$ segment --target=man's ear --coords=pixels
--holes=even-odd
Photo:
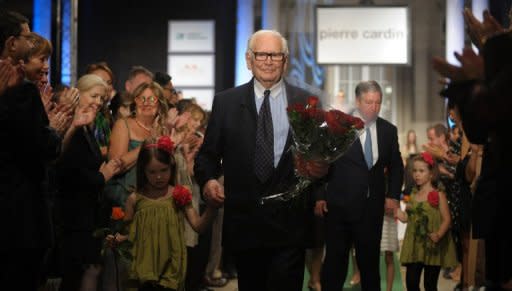
[[[251,56],[249,52],[246,52],[245,57],[246,61],[246,65],[248,69],[248,70],[252,71],[252,67]]]
[[[129,80],[128,80],[126,81],[125,82],[125,91],[127,92],[131,92],[131,84]]]
[[[7,55],[12,55],[12,52],[16,51],[16,37],[14,36],[9,36],[6,40],[4,44],[4,51],[8,52],[7,53]]]

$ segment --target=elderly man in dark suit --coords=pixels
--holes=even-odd
[[[397,208],[403,179],[403,166],[398,143],[397,128],[386,120],[378,117],[382,100],[382,91],[380,85],[375,81],[366,81],[358,84],[356,88],[356,103],[357,109],[354,114],[365,122],[365,130],[349,149],[344,156],[331,165],[327,179],[327,184],[324,191],[319,191],[319,197],[314,211],[317,215],[326,217],[326,255],[322,273],[322,290],[342,290],[344,281],[347,273],[349,249],[355,245],[357,263],[360,269],[362,290],[380,290],[379,266],[380,244],[384,213],[392,215],[395,208]]]
[[[305,102],[310,93],[286,83],[283,78],[288,60],[288,52],[287,41],[276,31],[262,30],[253,34],[249,40],[246,55],[247,66],[252,71],[254,78],[245,84],[217,94],[214,99],[212,112],[207,129],[204,143],[195,161],[195,175],[202,188],[206,199],[225,203],[223,234],[223,246],[234,254],[238,273],[238,282],[240,291],[253,290],[301,290],[303,280],[307,217],[312,208],[306,209],[301,201],[280,202],[260,204],[262,197],[285,191],[293,186],[296,181],[292,154],[289,150],[292,141],[286,111],[288,104],[299,101]],[[310,169],[313,176],[322,176],[328,168],[316,165]],[[216,180],[223,172],[225,179],[224,189]]]
[[[20,62],[32,47],[28,20],[22,15],[7,11],[0,11],[0,174],[0,219],[4,224],[0,241],[0,277],[1,281],[17,290],[36,290],[40,280],[41,267],[46,249],[51,245],[51,224],[45,195],[46,169],[47,163],[58,156],[60,149],[61,138],[51,129],[37,88],[34,84],[23,81],[24,74],[19,70]]]

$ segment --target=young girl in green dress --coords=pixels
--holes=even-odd
[[[204,229],[216,213],[216,208],[209,205],[203,215],[199,216],[192,206],[190,190],[178,184],[174,187],[170,185],[175,173],[175,165],[173,157],[173,144],[169,137],[165,136],[158,139],[148,139],[142,145],[138,157],[137,164],[136,191],[128,197],[125,207],[125,216],[124,220],[130,223],[128,236],[117,234],[114,239],[117,243],[127,239],[133,243],[131,251],[133,258],[130,268],[130,279],[138,282],[139,290],[183,290],[186,270],[186,249],[183,225],[183,219],[187,219],[194,230],[199,232]]]
[[[424,287],[426,291],[437,290],[438,279],[441,268],[453,267],[457,265],[455,246],[449,229],[451,222],[448,204],[445,194],[439,191],[433,186],[436,176],[437,168],[433,158],[429,153],[424,152],[413,158],[412,176],[416,185],[409,196],[405,212],[398,209],[395,216],[403,222],[407,222],[407,227],[402,247],[400,260],[402,264],[406,266],[406,286],[408,291],[419,291],[421,273],[424,269]]]

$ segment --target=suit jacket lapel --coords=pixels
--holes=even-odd
[[[366,168],[367,166],[364,154],[362,141],[361,141],[360,137],[358,137],[356,142],[354,142],[354,144],[356,147],[355,151],[359,157],[357,160],[361,162]],[[365,134],[364,132],[361,134]]]
[[[285,88],[285,93],[287,100],[287,104],[288,108],[291,104],[297,102],[295,94],[295,90],[285,81],[284,80]],[[284,149],[283,150],[283,155],[287,152],[292,145],[293,141],[292,131],[291,124],[288,133],[287,138]]]
[[[89,148],[96,158],[101,159],[101,154],[95,141],[94,135],[92,133],[89,129],[84,126],[82,130],[87,142]]]
[[[296,95],[297,95],[293,87],[289,85],[286,81],[283,80],[285,85],[285,93],[287,100],[287,106],[289,106],[294,103],[299,102]],[[288,131],[287,139],[279,162],[277,168],[279,168],[284,159],[284,157],[287,153],[287,152],[291,150],[291,146],[293,145],[293,138],[291,124]]]
[[[252,118],[255,124],[257,120],[257,114],[255,98],[254,89],[254,77],[247,85],[246,87],[247,91],[244,95],[246,95],[242,98],[240,98],[240,106],[241,110],[246,110]]]

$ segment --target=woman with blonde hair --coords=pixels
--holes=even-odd
[[[113,123],[113,118],[111,110],[111,102],[116,93],[113,87],[114,76],[112,71],[106,62],[100,62],[88,65],[86,71],[89,74],[97,75],[105,81],[107,85],[106,99],[100,111],[97,115],[94,124],[94,134],[97,141],[100,147],[103,157],[107,155],[108,148],[110,141],[111,130]]]
[[[96,228],[108,226],[110,212],[106,209],[101,193],[106,183],[119,171],[121,163],[117,158],[105,163],[92,133],[92,127],[94,119],[104,100],[107,85],[102,79],[94,75],[85,75],[79,79],[77,86],[80,93],[80,97],[73,121],[65,136],[67,146],[65,148],[56,166],[58,181],[60,186],[57,201],[59,217],[58,221],[61,230],[59,254],[62,276],[62,282],[60,290],[96,290],[98,276],[101,270],[101,254],[102,240],[94,238],[92,234]]]

